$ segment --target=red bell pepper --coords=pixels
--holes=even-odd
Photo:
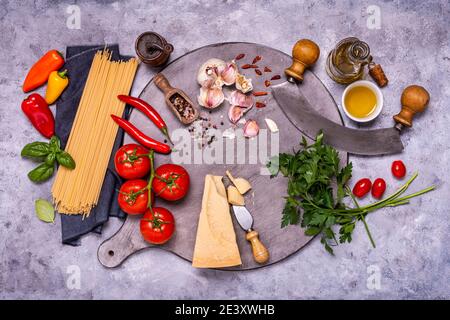
[[[54,117],[48,105],[45,100],[41,95],[37,93],[33,93],[27,98],[22,102],[21,106],[22,110],[28,118],[34,127],[46,138],[50,138],[54,135],[55,123]]]

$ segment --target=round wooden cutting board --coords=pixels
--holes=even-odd
[[[250,245],[245,238],[245,232],[239,226],[233,215],[233,222],[243,265],[238,267],[228,268],[226,270],[245,270],[263,267],[280,261],[298,251],[313,238],[305,236],[300,226],[291,226],[281,229],[281,220],[287,186],[287,180],[281,176],[274,178],[260,173],[264,163],[249,164],[248,153],[246,164],[182,164],[189,172],[191,179],[191,188],[186,198],[176,203],[170,203],[160,199],[156,199],[156,206],[166,207],[174,214],[176,221],[176,232],[171,241],[157,248],[169,251],[187,260],[192,261],[204,184],[205,174],[225,175],[225,170],[230,170],[235,177],[243,177],[250,181],[253,188],[246,197],[246,205],[254,219],[254,229],[259,232],[261,241],[266,245],[270,253],[270,261],[262,266],[254,261]],[[172,62],[162,71],[173,87],[180,88],[196,103],[200,88],[196,80],[197,72],[201,64],[210,58],[218,58],[226,61],[233,60],[240,52],[246,55],[237,65],[251,63],[256,54],[263,58],[258,63],[261,70],[267,65],[273,72],[258,76],[253,69],[239,70],[245,75],[253,79],[254,91],[270,91],[264,85],[264,81],[277,74],[281,75],[281,80],[271,81],[274,85],[286,81],[283,70],[291,64],[291,56],[267,46],[250,43],[222,43],[203,47],[188,53]],[[139,250],[155,247],[143,241],[139,228],[140,217],[129,216],[120,230],[113,236],[100,245],[98,253],[99,261],[106,267],[117,267],[128,257]],[[253,108],[245,115],[245,119],[255,119],[262,129],[267,129],[264,119],[269,118],[275,121],[280,129],[279,136],[279,152],[292,152],[293,148],[298,148],[302,134],[286,117],[270,94],[264,97],[255,97],[255,101],[263,101],[268,105],[264,108]],[[319,79],[310,71],[306,71],[303,83],[299,85],[303,93],[320,114],[339,124],[344,124],[337,107],[331,95]],[[163,94],[155,85],[152,78],[139,97],[153,105],[165,120],[171,131],[184,127],[166,105]],[[222,131],[232,126],[227,117],[229,105],[226,101],[222,105],[211,112],[198,106],[200,112]],[[138,111],[131,113],[130,121],[146,134],[158,140],[165,140],[161,133],[148,118]],[[174,156],[155,155],[156,166],[174,161]],[[346,164],[348,157],[347,152],[340,152],[342,162]],[[125,136],[125,144],[134,142],[129,136]],[[176,148],[188,150],[189,146],[183,145]],[[246,139],[246,151],[252,140]]]

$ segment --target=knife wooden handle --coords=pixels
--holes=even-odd
[[[318,60],[320,53],[320,49],[316,43],[308,39],[302,39],[297,41],[293,48],[292,52],[293,60],[292,64],[289,68],[285,69],[285,73],[287,76],[289,81],[292,82],[295,80],[300,82],[303,81],[303,74],[306,68],[310,67],[312,65]]]
[[[251,230],[246,234],[246,239],[251,243],[253,255],[256,262],[262,264],[268,261],[269,259],[269,252],[267,249],[260,240],[258,232],[254,231],[255,230]]]
[[[411,85],[404,89],[401,98],[401,102],[402,108],[400,112],[393,117],[396,123],[409,127],[413,126],[412,125],[414,115],[417,113],[423,112],[426,108],[429,102],[430,96],[426,89],[420,86],[416,85]]]

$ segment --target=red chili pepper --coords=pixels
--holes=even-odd
[[[377,199],[381,199],[386,189],[386,184],[385,180],[381,178],[377,178],[374,182],[372,186],[372,190],[371,193],[373,197]]]
[[[54,117],[48,105],[45,100],[41,95],[37,93],[33,93],[27,98],[22,102],[21,106],[22,110],[28,118],[32,124],[43,136],[47,138],[51,138],[54,134],[55,122]]]
[[[171,147],[166,144],[162,143],[151,138],[146,135],[138,129],[132,124],[128,121],[117,116],[111,114],[112,119],[126,132],[134,139],[142,145],[150,149],[153,149],[155,152],[167,154],[171,152]]]
[[[118,95],[118,99],[126,103],[131,106],[136,108],[145,114],[162,132],[167,138],[171,144],[173,144],[171,140],[169,135],[168,128],[165,122],[156,110],[149,104],[143,100],[139,98],[134,97],[125,95]]]
[[[397,160],[392,163],[392,165],[391,169],[393,176],[399,179],[403,178],[406,174],[406,168],[404,164],[401,160]]]
[[[366,195],[371,189],[372,185],[371,181],[367,178],[362,178],[364,179],[360,179],[355,185],[353,189],[353,193],[356,197],[360,198]]]
[[[37,88],[46,83],[48,79],[51,72],[59,70],[64,64],[64,59],[61,53],[56,50],[50,50],[43,56],[33,65],[29,71],[23,84],[22,88],[24,92],[28,92]]]

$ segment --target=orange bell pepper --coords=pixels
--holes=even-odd
[[[28,73],[24,82],[22,88],[24,92],[28,92],[37,88],[46,83],[48,79],[51,72],[59,70],[64,64],[64,59],[61,53],[56,50],[50,50],[34,64]]]

